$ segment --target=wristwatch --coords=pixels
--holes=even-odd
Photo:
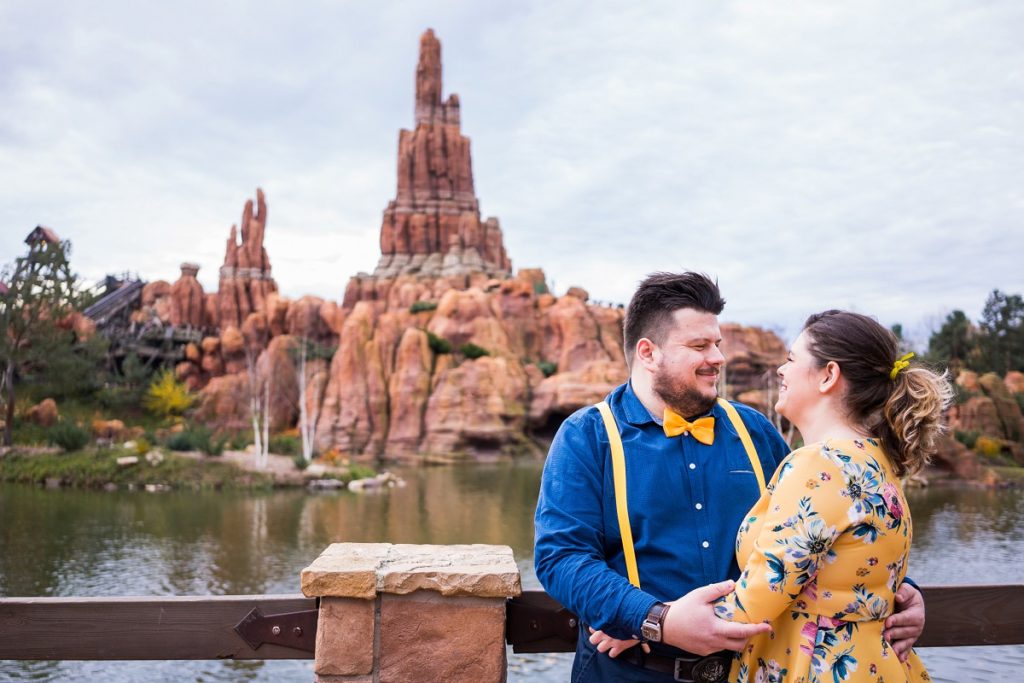
[[[642,623],[641,630],[641,636],[644,641],[660,643],[662,640],[662,630],[664,622],[669,606],[661,602],[657,602],[651,607]]]

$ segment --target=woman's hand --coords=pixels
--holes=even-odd
[[[623,652],[635,646],[639,643],[639,639],[631,639],[623,640],[614,638],[602,631],[588,628],[591,634],[589,642],[595,645],[597,650],[603,653],[607,653],[609,657],[614,658]],[[649,652],[649,646],[643,645],[645,652]]]

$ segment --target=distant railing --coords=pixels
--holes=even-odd
[[[0,598],[0,660],[195,660],[220,659],[313,659],[316,640],[318,601],[298,595],[131,597],[85,598]],[[927,610],[926,628],[918,646],[931,647],[1024,644],[1024,585],[924,587]],[[506,612],[506,639],[516,653],[573,652],[579,621],[543,591],[527,591],[508,601]]]

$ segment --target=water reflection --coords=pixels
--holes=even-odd
[[[523,572],[526,587],[538,587],[532,568],[532,518],[540,476],[539,462],[402,470],[407,487],[377,494],[279,492],[259,494],[54,491],[0,484],[0,594],[10,596],[78,596],[297,593],[299,572],[331,541],[419,543],[490,543],[510,545]],[[916,536],[910,571],[922,583],[1024,583],[1018,559],[1024,554],[1024,491],[929,489],[910,493]],[[251,662],[0,662],[1,680],[196,680],[311,681],[311,662]],[[1024,647],[929,649],[923,655],[937,680],[994,680],[1010,678],[1024,666]],[[510,657],[510,680],[556,681],[568,679],[568,657],[561,654]]]

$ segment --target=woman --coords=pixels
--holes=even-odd
[[[940,416],[952,393],[947,381],[930,370],[909,364],[910,353],[900,358],[896,337],[870,317],[833,310],[811,316],[778,372],[781,384],[776,410],[798,428],[807,445],[791,453],[780,466],[764,494],[747,515],[737,535],[737,560],[743,570],[735,591],[716,605],[718,617],[740,622],[771,622],[772,632],[752,639],[732,663],[731,681],[872,681],[893,682],[931,680],[914,652],[902,663],[883,637],[884,619],[893,612],[895,593],[905,574],[913,530],[900,479],[924,466],[941,429]]]

